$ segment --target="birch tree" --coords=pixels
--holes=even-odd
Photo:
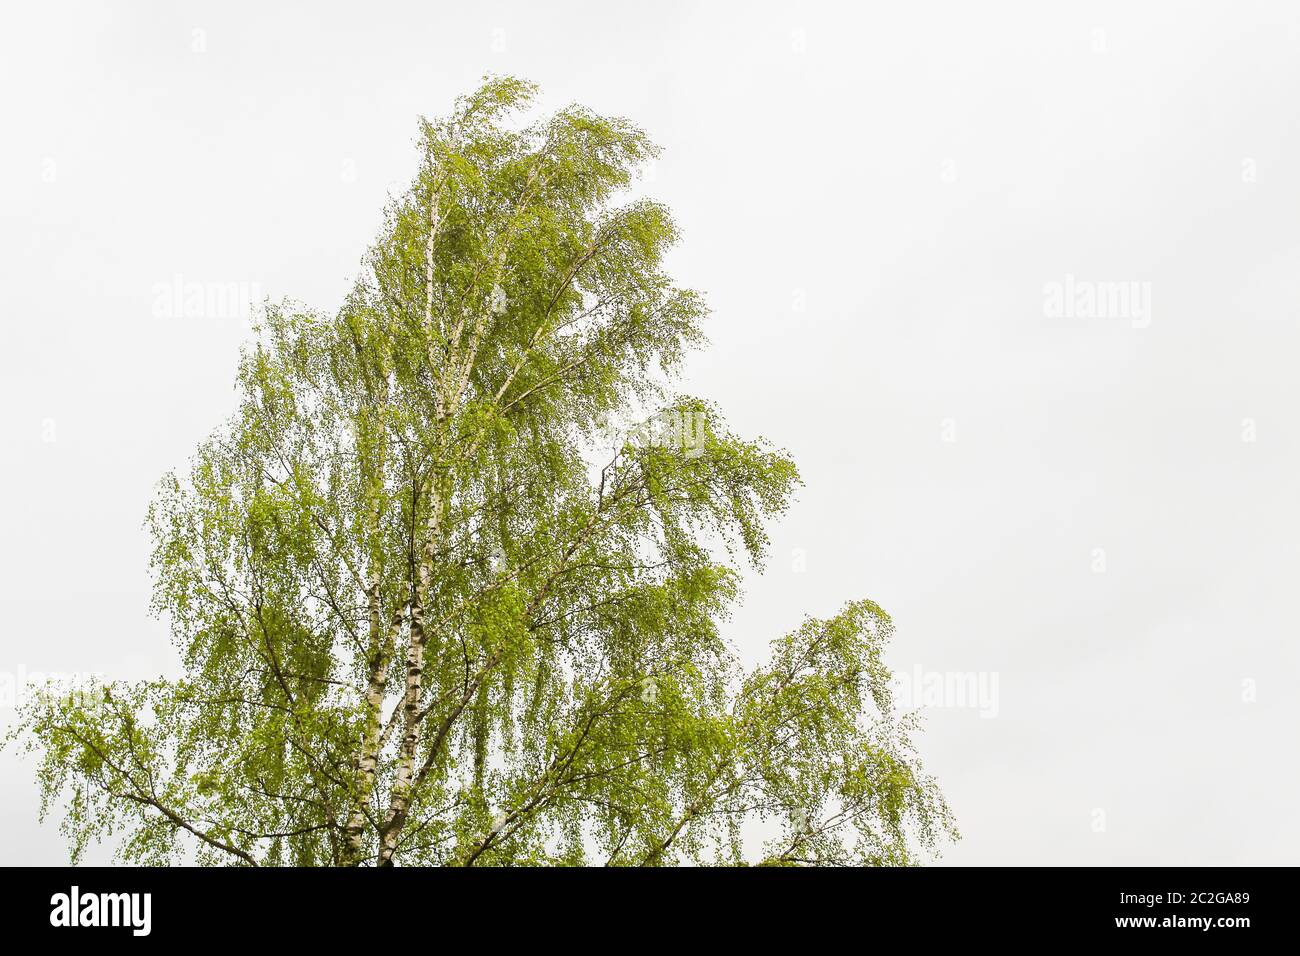
[[[799,477],[783,452],[733,434],[711,403],[671,391],[685,355],[701,342],[702,297],[672,284],[663,261],[678,232],[663,205],[628,198],[634,174],[657,150],[637,126],[575,106],[529,122],[532,85],[499,77],[459,100],[447,118],[421,122],[418,173],[391,205],[354,288],[333,316],[290,304],[269,306],[238,370],[239,411],[200,446],[188,471],[164,478],[149,513],[156,609],[170,621],[184,670],[180,679],[111,684],[93,698],[44,695],[29,705],[13,738],[37,756],[45,808],[59,811],[74,860],[94,841],[110,840],[125,861],[250,865],[905,864],[921,860],[954,830],[942,797],[916,761],[910,721],[895,712],[883,654],[891,619],[868,599],[774,637],[766,664],[745,670],[725,629],[745,564],[762,565],[766,522],[786,509]]]

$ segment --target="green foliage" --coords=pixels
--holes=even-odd
[[[662,259],[678,235],[666,208],[651,202],[616,203],[654,147],[636,126],[573,106],[528,126],[516,118],[535,90],[516,79],[494,79],[460,101],[449,119],[421,124],[421,164],[410,189],[392,203],[356,287],[333,317],[288,305],[271,308],[239,368],[240,410],[198,450],[187,476],[164,478],[150,512],[156,609],[170,619],[187,673],[182,681],[121,685],[93,702],[42,697],[27,708],[16,738],[39,755],[45,808],[61,802],[74,859],[94,840],[113,837],[126,860],[253,864],[910,863],[954,829],[941,797],[917,765],[906,722],[895,718],[881,654],[891,622],[866,600],[774,641],[769,665],[745,674],[719,630],[738,594],[739,561],[762,562],[766,521],[784,510],[799,476],[783,453],[729,433],[715,407],[665,390],[688,350],[701,341],[702,298],[670,283]],[[616,417],[645,422],[597,457]],[[767,821],[768,844],[755,854],[746,822]]]

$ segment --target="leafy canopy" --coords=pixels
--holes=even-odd
[[[187,477],[167,476],[150,511],[157,610],[169,616],[185,669],[181,680],[112,685],[93,698],[46,695],[30,705],[15,736],[39,754],[45,808],[61,802],[74,859],[93,841],[114,836],[123,859],[260,865],[433,864],[908,863],[953,829],[945,803],[916,763],[907,722],[894,716],[882,650],[892,625],[876,604],[860,600],[773,641],[769,663],[746,674],[719,630],[737,596],[740,563],[763,560],[765,520],[785,510],[798,473],[783,453],[729,433],[715,407],[666,390],[687,351],[701,341],[702,298],[671,283],[662,263],[678,232],[663,205],[625,199],[636,168],[657,151],[638,127],[574,106],[527,125],[516,118],[536,92],[521,80],[497,77],[459,101],[449,118],[421,124],[419,173],[391,206],[354,289],[333,317],[290,305],[270,307],[239,368],[239,412],[198,450]],[[644,423],[622,434],[614,421]]]

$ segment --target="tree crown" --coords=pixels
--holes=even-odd
[[[255,864],[766,863],[908,863],[954,829],[945,803],[916,760],[909,721],[894,714],[882,651],[892,624],[877,604],[860,600],[775,640],[767,664],[745,672],[722,633],[744,563],[762,564],[766,521],[786,509],[798,472],[783,452],[729,433],[716,407],[668,388],[688,351],[702,341],[703,298],[672,283],[662,263],[678,232],[663,205],[624,196],[637,168],[657,150],[636,125],[573,106],[532,122],[518,121],[536,91],[524,81],[497,77],[458,101],[448,118],[420,123],[420,166],[408,190],[392,201],[354,289],[333,316],[286,303],[270,307],[238,370],[239,411],[199,448],[186,476],[167,475],[150,510],[156,609],[170,618],[185,670],[181,679],[112,685],[92,701],[47,695],[30,705],[16,734],[39,753],[45,805],[65,798],[64,826],[75,858],[93,840],[120,833],[123,858],[158,863],[192,852],[201,862]],[[756,851],[746,821],[767,821],[768,840]]]

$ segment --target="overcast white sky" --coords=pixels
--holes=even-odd
[[[933,4],[705,3],[62,3],[9,5],[0,24],[0,316],[0,675],[60,670],[139,679],[174,667],[165,628],[148,616],[147,541],[140,526],[154,483],[233,409],[233,368],[247,326],[232,317],[155,318],[158,283],[241,284],[334,310],[377,228],[385,196],[413,173],[416,115],[441,113],[486,72],[511,72],[541,83],[547,107],[574,101],[638,120],[666,149],[647,188],[673,208],[685,233],[673,268],[712,302],[711,346],[692,361],[686,389],[719,402],[739,432],[761,434],[794,453],[807,487],[774,534],[770,568],[752,580],[731,636],[751,656],[807,613],[830,615],[848,598],[872,597],[894,615],[899,632],[888,659],[899,672],[997,678],[997,706],[928,708],[921,749],[954,809],[965,838],[943,856],[948,864],[1293,864],[1300,861],[1296,583],[1300,578],[1300,388],[1295,371],[1300,340],[1300,7],[1235,1],[1215,3]],[[67,858],[54,820],[37,827],[33,765],[0,754],[0,863],[61,863]],[[1053,317],[1044,287],[1130,281],[1151,295],[1149,313]]]

